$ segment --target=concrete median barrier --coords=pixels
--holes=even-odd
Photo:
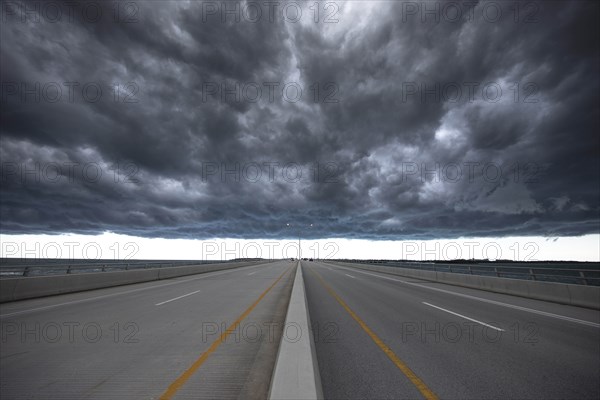
[[[41,276],[0,279],[0,303],[46,296],[76,292],[157,280],[168,279],[177,277],[204,273],[260,264],[266,262],[258,261],[251,262],[241,262],[206,264],[175,267],[154,268],[120,271]]]
[[[301,265],[299,260],[286,318],[285,327],[292,326],[299,330],[300,334],[295,341],[285,340],[285,331],[282,338],[272,379],[269,397],[272,400],[293,399],[314,400],[323,398],[320,376],[308,310]]]
[[[342,262],[330,262],[331,264],[400,276],[407,277],[483,290],[564,304],[595,309],[600,309],[600,287],[550,282],[495,277],[445,272],[440,272],[398,267],[380,266]]]

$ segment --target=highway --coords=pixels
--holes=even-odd
[[[0,399],[175,399],[266,398],[280,340],[293,281],[296,263],[280,261],[265,264],[166,280],[0,304],[2,331],[0,358]]]
[[[278,261],[210,273],[1,304],[0,397],[4,399],[267,399],[284,328],[297,262]],[[328,399],[600,399],[600,312],[593,310],[339,266],[334,263],[301,261],[303,276],[323,396]],[[291,339],[291,353],[302,351]]]
[[[465,288],[343,267],[328,263],[302,261],[309,311],[315,334],[315,344],[324,396],[328,399],[413,399],[423,398],[466,399],[600,399],[600,316],[598,311]]]

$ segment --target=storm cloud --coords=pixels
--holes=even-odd
[[[395,2],[387,1],[307,2],[154,1],[142,2],[2,2],[1,51],[2,106],[0,111],[2,179],[0,203],[2,233],[99,233],[107,231],[146,237],[189,238],[270,238],[290,236],[286,223],[316,225],[307,235],[315,238],[414,239],[527,235],[570,236],[599,232],[600,179],[598,2]]]

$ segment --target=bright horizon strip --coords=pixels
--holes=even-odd
[[[100,235],[80,235],[72,234],[50,235],[0,235],[0,257],[24,258],[77,259],[108,259],[223,260],[238,258],[298,258],[298,239],[257,239],[247,240],[220,238],[202,240],[182,239],[144,238],[106,232]],[[408,241],[380,241],[338,238],[312,240],[301,239],[302,258],[375,259],[446,260],[459,259],[503,259],[521,261],[600,261],[600,233],[576,237],[530,237],[472,238]]]

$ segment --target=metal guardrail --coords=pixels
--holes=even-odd
[[[132,260],[124,261],[102,260],[98,260],[87,262],[60,262],[63,260],[55,262],[47,263],[26,263],[4,264],[0,265],[0,277],[41,276],[48,275],[99,272],[119,271],[137,269],[160,268],[166,268],[182,266],[224,263],[232,260],[191,260],[181,261],[177,260],[173,261],[168,260],[162,261]]]
[[[377,265],[433,271],[440,272],[446,272],[520,279],[585,285],[600,286],[600,268],[556,268],[549,266],[537,266],[544,263],[537,263],[518,265],[504,265],[468,264],[461,264],[426,262],[401,262],[378,260],[343,260],[345,261],[355,263]]]

